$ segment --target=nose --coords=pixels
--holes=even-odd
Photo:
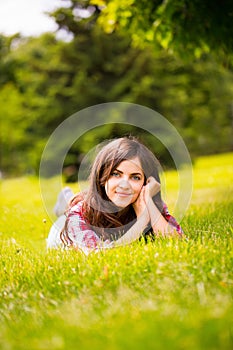
[[[123,189],[127,189],[130,188],[130,184],[129,183],[128,178],[123,178],[119,181],[118,186]]]

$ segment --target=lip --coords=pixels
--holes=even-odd
[[[115,193],[120,196],[125,196],[123,197],[127,196],[131,196],[132,194],[132,193],[118,192]]]

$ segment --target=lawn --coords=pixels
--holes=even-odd
[[[192,198],[188,209],[181,223],[188,239],[183,240],[171,239],[158,239],[153,243],[136,242],[129,246],[117,248],[88,256],[72,251],[46,251],[45,241],[51,222],[42,202],[38,179],[33,177],[4,180],[1,183],[1,211],[2,215],[0,224],[1,248],[0,321],[0,350],[9,350],[106,349],[114,350],[123,349],[207,350],[212,349],[233,350],[233,153],[220,155],[198,158],[194,165],[193,174],[194,182]],[[166,172],[167,204],[173,209],[173,194],[177,192],[175,172]],[[51,188],[51,203],[56,200],[57,193],[53,192],[54,180],[48,180],[48,192]]]

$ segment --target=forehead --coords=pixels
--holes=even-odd
[[[124,160],[116,167],[116,169],[125,172],[135,173],[139,173],[143,174],[143,172],[142,168],[141,163],[138,157],[135,157],[135,158]]]

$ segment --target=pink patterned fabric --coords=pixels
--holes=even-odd
[[[94,231],[89,228],[83,216],[82,207],[82,202],[79,202],[79,203],[73,206],[69,211],[67,217],[67,233],[70,239],[72,240],[75,247],[80,249],[86,253],[90,250],[94,250],[98,248],[98,247],[101,243],[100,239]]]
[[[173,216],[169,213],[167,205],[163,202],[163,209],[162,214],[168,223],[172,225],[176,230],[179,234],[180,235],[184,234],[183,233],[183,231],[181,227]]]
[[[114,246],[114,242],[108,240],[102,241],[96,233],[92,230],[90,228],[84,218],[82,207],[83,202],[81,201],[70,209],[67,215],[67,232],[69,237],[73,243],[74,247],[81,250],[87,254],[92,250],[96,250],[110,248]],[[165,203],[164,202],[162,214],[167,221],[175,228],[180,235],[184,234],[183,233],[182,229],[173,216],[171,216]]]

